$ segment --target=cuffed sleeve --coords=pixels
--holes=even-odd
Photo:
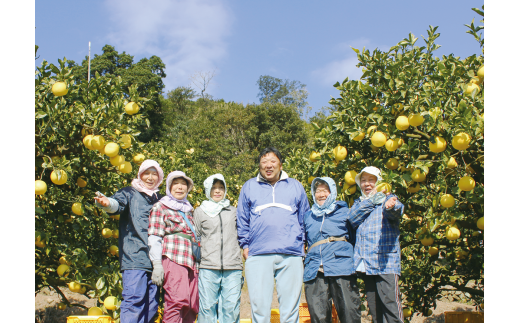
[[[112,198],[108,198],[110,205],[105,207],[100,204],[96,201],[95,203],[97,207],[101,208],[103,210],[108,213],[113,213],[117,212],[119,208],[119,204],[116,200]]]
[[[398,221],[399,219],[402,215],[404,211],[404,205],[398,200],[397,199],[396,203],[393,208],[387,209],[385,205],[389,198],[394,197],[396,196],[392,194],[390,194],[387,198],[383,205],[383,217],[388,218],[388,220],[391,220]]]
[[[119,208],[119,203],[114,199],[110,197],[107,197],[108,201],[109,201],[109,205],[105,207],[106,206],[102,206],[99,202],[95,201],[95,205],[103,210],[108,213],[115,213]],[[104,197],[106,197],[107,196],[102,193],[98,192],[96,192],[102,195]]]
[[[107,213],[112,214],[121,214],[126,209],[129,204],[132,197],[132,196],[127,190],[123,189],[119,190],[115,194],[108,198],[110,202],[110,211],[105,210]],[[112,202],[115,201],[116,203]]]
[[[163,238],[155,235],[151,235],[148,237],[149,257],[151,261],[151,262],[160,261],[161,261],[162,257],[162,244]]]

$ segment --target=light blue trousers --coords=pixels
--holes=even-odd
[[[280,322],[289,323],[295,323],[299,322],[299,307],[301,292],[303,281],[303,264],[301,256],[295,256],[280,254],[267,254],[265,255],[257,255],[248,257],[245,264],[245,274],[250,298],[252,319],[252,323],[269,323],[271,315],[271,308],[274,286],[274,281],[276,281],[276,288],[279,302]]]
[[[202,323],[216,323],[218,321],[224,323],[239,323],[240,313],[240,303],[242,283],[242,270],[222,270],[200,269],[198,281],[199,295],[199,310],[197,322]],[[217,315],[217,304],[218,306],[218,318]]]

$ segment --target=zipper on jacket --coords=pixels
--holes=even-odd
[[[278,181],[273,185],[272,186],[273,190],[272,191],[273,203],[275,203],[275,187],[278,182]]]
[[[220,221],[221,235],[221,255],[220,253],[221,259],[221,270],[223,270],[223,227],[221,213],[220,211],[219,216]]]
[[[322,230],[326,214],[323,214],[322,223],[320,227],[320,229],[321,239],[325,239],[324,238]],[[323,264],[322,257],[322,246],[324,245],[320,245],[320,266],[324,265]]]

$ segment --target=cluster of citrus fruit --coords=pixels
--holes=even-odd
[[[126,161],[124,156],[120,154],[120,149],[129,149],[132,145],[132,137],[127,134],[120,135],[119,144],[115,142],[105,142],[105,138],[101,135],[97,135],[87,134],[83,139],[83,143],[86,148],[90,150],[97,150],[101,155],[105,155],[110,158],[110,162],[116,169],[122,173],[130,173],[132,170],[132,165],[130,161]],[[144,161],[145,155],[138,153],[131,160],[139,166]],[[116,134],[118,134],[119,130],[116,130]]]

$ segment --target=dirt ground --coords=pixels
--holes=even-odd
[[[58,310],[57,306],[60,301],[59,296],[54,290],[44,289],[35,297],[35,323],[66,323],[68,316],[75,315],[87,315],[87,310],[76,307],[70,308],[63,310]],[[475,311],[475,307],[455,302],[446,301],[437,301],[437,308],[433,310],[433,314],[429,317],[424,317],[415,313],[411,321],[413,323],[444,323],[444,312],[449,311]],[[85,296],[75,293],[70,292],[67,288],[62,288],[61,290],[71,303],[77,303],[85,306],[88,308],[96,305],[96,300],[89,299]],[[251,318],[249,296],[247,290],[247,284],[244,284],[242,291],[240,313],[242,319]],[[362,313],[362,323],[367,323],[372,322],[371,318],[364,310]],[[273,294],[272,308],[279,308],[276,292],[276,290]],[[302,290],[302,296],[301,301],[305,303],[305,296]]]
[[[432,315],[428,317],[425,317],[420,314],[414,314],[412,317],[411,323],[444,323],[444,312],[455,311],[474,311],[476,307],[456,302],[451,302],[447,301],[437,301],[437,309],[432,309]],[[240,313],[241,318],[251,318],[251,309],[246,284],[244,284],[244,288],[242,289]],[[372,322],[371,316],[367,315],[367,311],[361,311],[362,316],[361,321],[363,323],[368,323]],[[276,290],[273,294],[273,299],[271,308],[278,308],[279,304],[277,299]],[[301,302],[306,302],[304,291],[302,288]],[[368,308],[366,301],[364,302],[365,308]]]

